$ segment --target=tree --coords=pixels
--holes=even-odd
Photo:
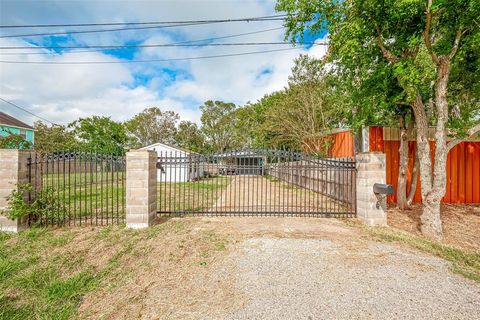
[[[324,69],[324,65],[321,60],[316,59],[309,56],[305,54],[300,54],[300,56],[294,60],[294,66],[292,67],[291,74],[289,77],[289,84],[293,85],[297,84],[314,83],[319,82],[325,75]]]
[[[178,126],[174,139],[177,146],[196,152],[201,153],[205,151],[204,147],[205,143],[205,138],[202,132],[199,128],[196,123],[189,121],[181,121]]]
[[[34,123],[35,132],[35,136],[34,149],[42,155],[44,155],[50,152],[69,150],[75,148],[76,142],[73,132],[69,131],[66,126],[53,124],[54,125],[49,126],[42,122],[39,121]]]
[[[210,150],[214,152],[223,152],[230,148],[238,147],[238,144],[235,140],[235,131],[236,115],[234,111],[236,110],[236,105],[232,103],[228,103],[221,101],[217,101],[207,100],[200,108],[202,112],[201,119],[202,126],[201,129],[205,135],[207,144]]]
[[[267,118],[267,111],[274,107],[280,101],[286,97],[286,90],[282,90],[267,94],[254,103],[248,103],[244,106],[238,109],[237,110],[237,118],[238,120],[237,125],[243,132],[246,137],[247,137],[246,146],[258,148],[270,148],[277,147],[272,140],[272,134],[268,130],[265,125]]]
[[[434,5],[432,0],[390,0],[386,1],[366,0],[337,1],[333,0],[279,0],[276,9],[287,12],[287,35],[294,43],[307,28],[311,34],[327,28],[330,36],[330,61],[338,68],[355,76],[355,63],[367,60],[370,66],[381,60],[386,63],[402,90],[403,99],[413,113],[418,152],[423,210],[421,218],[422,233],[437,240],[443,237],[440,213],[440,202],[446,191],[446,162],[448,151],[466,137],[472,136],[480,130],[478,115],[479,104],[478,75],[474,76],[479,67],[480,24],[477,20],[480,15],[480,8],[476,0],[437,1]],[[461,77],[469,79],[474,83],[458,87],[454,81]],[[435,125],[435,137],[429,136],[429,124]],[[454,88],[463,95],[449,95],[449,88]],[[433,138],[436,147],[431,153],[429,141]],[[356,77],[360,83],[364,80]],[[431,97],[432,104],[428,103]]]
[[[289,86],[283,90],[266,95],[254,104],[250,103],[239,109],[238,115],[239,122],[247,133],[252,137],[250,143],[256,146],[267,148],[277,148],[302,149],[314,152],[319,152],[319,150],[311,150],[311,140],[315,141],[318,147],[318,141],[323,141],[333,127],[344,126],[347,122],[343,104],[338,103],[332,98],[332,88],[329,84],[330,80],[325,71],[323,62],[305,55],[300,55],[296,60],[289,79]],[[327,151],[328,144],[324,144],[323,154]]]
[[[127,140],[127,136],[125,128],[122,124],[114,121],[107,117],[93,116],[88,118],[81,118],[68,125],[72,132],[78,142],[79,147],[92,151],[107,153],[112,153],[121,154],[125,152]]]
[[[326,100],[325,93],[325,82],[321,81],[322,82],[299,84],[291,86],[286,90],[284,98],[266,111],[266,119],[264,124],[265,130],[269,133],[271,141],[278,147],[286,147],[290,149],[305,150],[309,151],[326,153],[328,147],[326,144],[323,151],[315,150],[309,150],[310,145],[309,140],[321,141],[330,133],[330,129],[338,126],[338,117],[337,110],[329,105]]]
[[[179,115],[173,111],[162,111],[157,107],[152,107],[144,110],[129,120],[124,123],[127,130],[129,138],[129,146],[133,148],[137,148],[157,143],[173,144],[176,131],[176,125],[179,119]]]
[[[5,136],[0,136],[0,149],[30,149],[32,145],[31,144],[30,142],[26,140],[21,136],[20,135],[11,133]]]

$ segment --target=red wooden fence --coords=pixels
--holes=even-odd
[[[467,141],[460,143],[449,152],[447,159],[447,186],[446,193],[442,201],[446,203],[480,203],[480,141]],[[384,152],[386,156],[387,175],[386,179],[387,183],[392,184],[396,190],[398,175],[399,151],[399,132],[397,128],[370,127],[369,132],[369,151],[375,151]],[[335,138],[330,150],[332,156],[338,157],[353,156],[353,136],[350,132],[350,137],[344,134],[343,139]],[[412,138],[408,140],[409,157],[408,185],[410,185],[413,166],[416,143]],[[421,202],[420,183],[418,180],[414,198],[414,202]],[[396,196],[391,196],[387,199],[391,202],[396,202]],[[432,152],[436,146],[432,141],[430,145]]]
[[[340,129],[327,136],[329,137],[318,139],[320,138],[308,138],[304,140],[303,151],[309,153],[314,153],[318,152],[323,154],[325,145],[330,146],[328,149],[327,156],[332,157],[349,157],[354,158],[354,139],[353,135],[351,131],[347,129]]]

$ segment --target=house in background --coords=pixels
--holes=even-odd
[[[242,151],[232,151],[219,154],[215,156],[218,162],[219,174],[224,175],[264,175],[264,166],[267,162],[267,155],[260,152],[255,151],[251,150],[246,150]]]
[[[34,128],[31,126],[5,113],[0,112],[0,136],[4,137],[12,134],[16,134],[20,136],[33,145],[34,141]]]
[[[197,153],[180,148],[171,146],[161,143],[156,143],[139,149],[142,150],[154,150],[157,154],[158,159],[157,166],[157,181],[162,182],[184,182],[193,181],[204,177],[205,167],[204,157]]]

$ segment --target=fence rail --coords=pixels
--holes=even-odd
[[[200,155],[186,152],[158,151],[157,198],[157,210],[160,215],[182,215],[186,214],[217,215],[297,215],[354,216],[356,212],[355,199],[355,163],[353,159],[327,159],[301,153],[278,150],[243,150],[210,155]]]
[[[65,151],[50,153],[46,155],[32,154],[28,163],[30,184],[34,187],[30,197],[40,203],[42,208],[35,217],[30,218],[42,225],[96,225],[115,224],[125,221],[125,156],[92,152]]]

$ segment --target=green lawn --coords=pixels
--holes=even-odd
[[[158,198],[157,198],[159,211],[164,212],[179,212],[177,213],[189,212],[193,213],[198,212],[206,212],[213,206],[231,181],[232,177],[221,176],[218,176],[190,182],[176,183],[163,182],[158,184],[157,189]]]
[[[119,311],[125,303],[137,303],[120,294],[109,297],[110,292],[122,292],[121,287],[130,285],[132,278],[137,282],[142,281],[144,275],[152,272],[151,262],[155,270],[162,270],[162,274],[151,279],[164,286],[171,277],[175,281],[197,270],[203,271],[204,267],[214,261],[216,256],[224,251],[227,243],[224,237],[209,230],[198,232],[193,235],[191,223],[184,220],[169,220],[148,229],[138,230],[127,229],[122,226],[109,226],[101,228],[31,228],[17,234],[0,232],[0,319],[11,320],[43,319],[54,320],[85,318],[95,319],[102,318],[102,306],[111,303],[115,303]],[[86,303],[87,307],[79,309],[81,303]],[[118,317],[110,315],[104,318],[115,319]],[[98,305],[91,305],[98,301]]]
[[[125,202],[125,172],[93,173],[75,173],[67,175],[59,174],[52,174],[44,175],[42,181],[44,190],[51,190],[51,195],[55,200],[54,209],[48,212],[45,216],[41,217],[42,221],[52,224],[75,223],[89,222],[108,223],[113,221],[118,222],[123,221],[125,214],[124,206]]]
[[[123,222],[125,215],[125,172],[120,172],[99,174],[93,173],[80,173],[67,175],[59,174],[43,175],[43,188],[52,190],[51,194],[55,201],[54,208],[40,218],[42,222],[48,224],[108,224],[114,222]],[[222,177],[218,176],[190,182],[178,183],[157,183],[157,207],[160,211],[183,212],[196,212],[207,211],[216,201],[231,180],[231,177]]]

